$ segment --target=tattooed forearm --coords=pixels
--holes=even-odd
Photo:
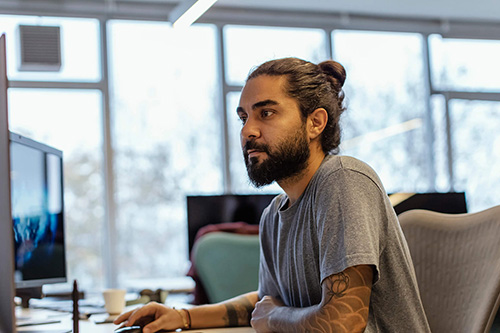
[[[239,301],[225,304],[226,310],[226,314],[223,319],[225,320],[227,326],[231,327],[238,326],[247,326],[250,324],[251,316],[254,307],[248,299],[244,298]]]
[[[307,332],[362,332],[366,326],[368,318],[369,303],[373,274],[371,266],[358,266],[349,268],[344,272],[330,276],[323,283],[323,301],[319,311],[316,315],[304,317],[300,331]]]
[[[279,307],[272,311],[269,318],[269,326],[271,331],[278,332],[309,332],[313,333],[334,332],[363,332],[367,325],[370,299],[373,275],[373,267],[366,265],[362,265],[348,268],[341,273],[332,275],[324,280],[322,284],[322,300],[320,304],[314,306],[303,308],[296,308],[283,306]]]
[[[369,310],[369,306],[373,276],[373,267],[368,265],[363,265],[346,268],[343,272],[332,275],[322,282],[322,300],[320,304],[303,308],[298,308],[283,306],[271,306],[267,318],[267,326],[269,331],[278,332],[308,332],[313,333],[336,332],[363,332],[367,326]],[[257,305],[254,314],[263,306],[267,305],[265,296]],[[261,318],[254,320],[256,325],[260,324],[260,320],[267,317],[261,314]]]

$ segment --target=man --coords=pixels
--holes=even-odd
[[[340,141],[339,117],[344,110],[342,88],[346,75],[343,67],[335,61],[325,61],[318,65],[295,58],[285,58],[264,63],[251,73],[242,92],[237,113],[242,121],[241,142],[250,180],[257,186],[263,186],[276,181],[285,193],[277,196],[263,213],[260,225],[261,254],[258,290],[218,304],[201,306],[186,310],[171,309],[159,304],[149,304],[135,311],[123,314],[115,322],[130,325],[145,319],[149,324],[144,327],[144,333],[164,329],[251,325],[260,332],[430,332],[420,299],[414,271],[407,247],[395,214],[379,179],[372,169],[354,158],[336,155]]]

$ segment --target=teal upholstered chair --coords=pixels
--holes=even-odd
[[[200,237],[193,246],[193,255],[194,263],[199,279],[202,283],[210,303],[216,303],[242,294],[248,292],[257,290],[258,286],[258,279],[260,248],[258,235],[244,235],[225,232],[211,232]]]

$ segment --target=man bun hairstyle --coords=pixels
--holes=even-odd
[[[341,90],[345,81],[346,77],[346,72],[343,66],[339,63],[332,60],[328,60],[320,63],[318,65],[325,74],[331,76],[332,83],[336,88],[339,92]]]
[[[262,75],[277,76],[287,76],[287,81],[285,87],[287,95],[297,100],[300,108],[301,114],[304,120],[315,110],[319,108],[324,108],[328,114],[328,120],[325,128],[321,135],[321,142],[322,150],[326,153],[337,154],[341,139],[341,132],[339,124],[340,116],[345,109],[344,104],[344,94],[342,88],[346,78],[346,72],[343,66],[338,62],[331,60],[324,61],[316,65],[316,64],[297,58],[283,58],[266,62],[251,71],[246,81]]]

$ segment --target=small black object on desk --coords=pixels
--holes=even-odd
[[[78,292],[77,281],[75,280],[74,279],[72,296],[73,306],[73,333],[79,333],[79,313],[78,304],[79,294]]]

